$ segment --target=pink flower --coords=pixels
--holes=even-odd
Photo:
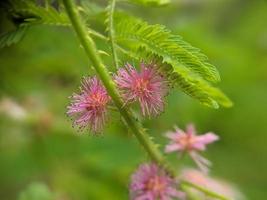
[[[223,196],[228,199],[237,200],[245,199],[244,198],[244,197],[237,188],[236,188],[231,184],[222,180],[213,178],[210,177],[200,171],[192,169],[186,169],[182,170],[180,179],[190,182],[194,184],[199,185],[209,190],[219,194]],[[200,191],[194,188],[188,188],[190,193],[195,196],[196,196],[200,199],[207,200],[207,195]]]
[[[206,159],[198,154],[197,152],[206,150],[206,145],[215,141],[219,139],[219,137],[213,133],[210,132],[199,136],[196,135],[195,127],[191,124],[187,126],[187,130],[185,133],[182,129],[176,128],[175,132],[169,132],[165,135],[171,140],[167,146],[166,144],[165,152],[169,153],[174,151],[181,152],[187,152],[200,168],[201,169],[205,172],[207,172],[208,167],[211,163]]]
[[[84,129],[85,127],[89,127],[89,129],[95,132],[98,132],[102,130],[104,125],[106,121],[107,111],[107,104],[109,103],[110,99],[105,89],[99,80],[95,76],[92,78],[87,77],[82,80],[82,85],[80,89],[80,93],[78,94],[74,93],[71,97],[71,103],[67,108],[68,110],[66,114],[73,118],[73,126],[77,126],[81,129]]]
[[[161,75],[154,64],[147,64],[141,63],[141,69],[139,73],[132,65],[128,64],[123,68],[119,69],[118,73],[115,77],[115,81],[119,88],[121,92],[122,96],[125,101],[125,104],[137,101],[140,103],[141,109],[144,116],[148,115],[149,116],[153,115],[154,117],[164,110],[164,98],[168,91],[168,84],[167,79],[165,79],[163,75]]]
[[[132,176],[131,178],[130,191],[130,196],[132,200],[170,200],[174,198],[176,199],[179,198],[184,198],[185,194],[177,190],[177,185],[176,181],[169,176],[167,174],[164,170],[160,168],[155,164],[142,164]]]

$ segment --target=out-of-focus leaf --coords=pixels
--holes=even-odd
[[[69,20],[65,12],[57,10],[52,6],[48,5],[50,6],[44,7],[36,4],[32,1],[26,0],[17,1],[19,0],[12,0],[14,1],[10,1],[11,5],[9,9],[10,14],[14,16],[14,17],[18,17],[18,16],[22,18],[24,22],[23,23],[28,25],[37,24],[57,25],[58,26],[69,26]]]
[[[16,44],[17,43],[22,39],[26,32],[28,28],[27,26],[19,26],[18,28],[12,31],[5,33],[4,34],[0,36],[0,48],[1,48],[12,45],[12,44]]]
[[[52,193],[45,184],[37,182],[33,183],[31,183],[25,190],[20,193],[18,200],[53,200],[56,199],[52,196],[54,196]]]

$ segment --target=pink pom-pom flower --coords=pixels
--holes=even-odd
[[[102,130],[107,118],[107,105],[111,99],[107,93],[104,87],[98,79],[94,76],[93,78],[85,77],[82,81],[79,94],[74,93],[71,97],[71,102],[67,109],[68,109],[67,114],[69,116],[73,119],[73,125],[78,127],[83,130],[86,126],[87,127],[94,132],[99,132]]]
[[[176,181],[167,174],[163,169],[156,165],[157,164],[151,163],[153,164],[144,164],[139,167],[136,172],[132,175],[131,179],[130,190],[130,199],[133,200],[163,200],[180,199],[184,199],[185,195],[183,192],[177,190],[178,186]]]
[[[187,152],[196,163],[203,172],[207,172],[208,170],[208,166],[211,165],[210,161],[201,156],[198,152],[203,151],[206,149],[206,145],[210,144],[219,139],[219,137],[213,133],[209,132],[202,135],[196,135],[196,131],[194,126],[195,125],[191,124],[187,126],[187,128],[186,132],[185,132],[177,127],[175,128],[175,132],[167,132],[166,137],[170,139],[170,143],[165,147],[165,151],[166,153],[175,152],[175,151],[184,153]]]
[[[156,116],[164,110],[164,96],[166,96],[168,91],[168,82],[166,78],[158,71],[155,64],[148,64],[140,63],[141,68],[139,73],[132,65],[128,64],[123,68],[119,69],[118,73],[115,76],[115,81],[117,85],[121,92],[123,98],[125,102],[125,104],[134,102],[138,101],[141,107],[142,114],[145,116]]]

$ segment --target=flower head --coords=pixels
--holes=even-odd
[[[203,171],[207,171],[207,166],[209,166],[210,162],[206,159],[201,156],[196,152],[200,151],[204,151],[206,149],[206,145],[211,143],[219,139],[219,137],[213,133],[210,132],[202,135],[196,135],[195,127],[191,124],[187,126],[187,130],[185,133],[182,129],[176,128],[175,132],[169,132],[165,135],[170,139],[170,144],[166,145],[165,152],[169,153],[174,151],[181,152],[187,152],[196,163]]]
[[[142,164],[132,176],[131,178],[130,191],[130,195],[132,200],[169,200],[175,198],[183,198],[185,194],[181,192],[176,189],[177,185],[176,181],[169,176],[167,174],[164,170],[160,168],[155,164]]]
[[[122,96],[126,103],[136,102],[137,100],[140,104],[143,116],[149,115],[148,116],[154,115],[152,116],[158,115],[158,114],[163,111],[164,107],[164,98],[168,91],[168,84],[167,79],[165,79],[163,75],[156,69],[156,65],[152,64],[147,64],[141,63],[141,69],[139,73],[132,65],[128,64],[123,68],[119,69],[118,73],[115,77],[115,81],[119,88],[122,94]]]
[[[74,119],[72,125],[77,126],[81,129],[84,129],[85,127],[89,127],[89,129],[95,132],[101,131],[106,121],[107,111],[107,105],[110,101],[110,97],[108,96],[107,92],[99,80],[95,77],[91,78],[87,77],[83,79],[79,94],[74,93],[71,97],[71,102],[67,109],[68,109],[67,114]]]

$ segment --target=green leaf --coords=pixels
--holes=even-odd
[[[181,37],[173,34],[163,26],[159,25],[149,25],[139,19],[122,14],[118,14],[116,18],[116,39],[119,45],[120,45],[127,50],[123,52],[131,56],[140,60],[145,60],[147,58],[153,61],[157,61],[161,67],[161,69],[167,72],[168,76],[175,86],[176,86],[188,95],[197,100],[201,103],[209,107],[218,108],[219,104],[226,107],[230,107],[232,103],[228,97],[221,92],[221,90],[211,85],[208,81],[215,82],[219,80],[219,74],[217,70],[213,65],[209,64],[206,56],[200,52],[200,50],[183,41]]]
[[[171,32],[162,25],[149,25],[139,19],[123,14],[117,14],[116,21],[116,34],[118,43],[126,41],[131,45],[136,48],[143,47],[148,51],[161,57],[164,62],[176,67],[178,72],[178,70],[184,71],[188,69],[193,73],[209,81],[216,82],[220,80],[219,74],[216,68],[212,65],[208,63],[207,57],[196,48],[192,46],[188,43],[183,40],[180,36],[171,34]]]
[[[6,10],[8,14],[16,19],[22,20],[22,22],[15,30],[11,31],[5,33],[0,36],[0,48],[14,44],[19,42],[23,37],[27,31],[28,28],[33,25],[43,24],[61,26],[69,26],[70,24],[67,15],[63,12],[57,11],[53,6],[43,7],[38,5],[29,0],[10,0],[8,6]]]
[[[9,10],[10,14],[14,16],[19,16],[23,18],[24,20],[24,24],[42,24],[62,26],[69,26],[70,24],[69,20],[65,12],[59,11],[55,9],[55,8],[51,6],[43,7],[34,3],[33,1],[25,0],[12,0],[11,2],[11,6]]]
[[[56,199],[52,196],[54,196],[52,193],[45,184],[36,182],[29,185],[24,191],[20,193],[18,200],[53,200]]]
[[[5,46],[10,46],[10,45],[18,43],[24,36],[28,28],[27,26],[19,26],[18,28],[12,31],[7,32],[0,36],[0,48],[7,47]]]
[[[184,76],[174,72],[172,75],[173,80],[175,80],[175,84],[185,93],[193,98],[198,100],[199,101],[204,105],[215,108],[219,108],[219,104],[225,107],[231,107],[233,104],[231,100],[219,89],[210,85],[210,84],[203,80],[199,79],[200,80],[189,78],[191,77],[185,78]]]

